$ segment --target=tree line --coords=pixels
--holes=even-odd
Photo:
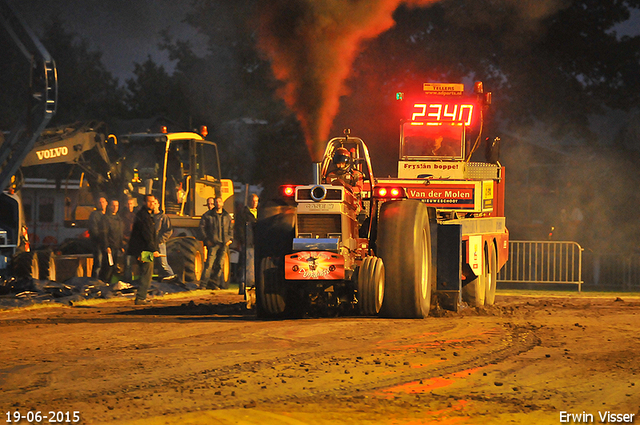
[[[395,93],[426,81],[453,82],[480,80],[494,93],[495,118],[488,130],[499,135],[499,129],[528,128],[542,121],[555,135],[573,134],[588,142],[597,143],[588,118],[608,110],[633,110],[640,97],[640,37],[616,34],[615,27],[629,18],[632,10],[640,7],[640,0],[562,0],[539,3],[509,0],[444,0],[422,8],[401,5],[392,15],[397,25],[362,46],[356,60],[331,133],[338,136],[346,126],[371,145],[374,162],[383,174],[391,173],[397,153],[398,111],[393,101]],[[119,83],[102,61],[102,53],[91,49],[87,41],[66,30],[63,21],[51,19],[40,37],[56,61],[59,75],[59,110],[51,125],[81,121],[165,117],[188,129],[207,124],[211,139],[219,143],[225,177],[273,186],[282,182],[310,180],[310,162],[298,121],[276,94],[282,83],[275,79],[265,56],[257,49],[257,13],[271,2],[240,0],[233,2],[220,1],[196,2],[186,21],[208,38],[206,54],[198,56],[188,41],[173,38],[164,30],[161,46],[176,66],[172,74],[150,58],[134,65],[133,77]],[[0,69],[0,129],[9,130],[25,104],[18,82],[27,71],[2,34],[0,42],[3,59]]]

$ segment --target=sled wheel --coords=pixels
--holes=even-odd
[[[385,291],[381,314],[388,317],[407,318],[423,318],[428,316],[430,307],[432,286],[431,243],[430,225],[427,208],[424,204],[416,200],[386,202],[381,206],[378,230],[378,253],[384,262],[385,274]]]
[[[486,260],[485,263],[486,268],[485,271],[485,287],[486,291],[485,300],[485,305],[494,305],[497,285],[497,256],[495,246],[491,243],[487,248],[486,246],[485,255]]]
[[[484,267],[483,273],[479,275],[462,288],[462,300],[472,307],[480,307],[484,306],[486,297],[488,290],[486,286],[487,278],[487,269],[486,264],[487,262],[486,255],[484,255],[483,263]]]
[[[366,257],[363,261],[358,273],[358,303],[360,310],[360,314],[368,316],[373,316],[379,313],[384,298],[385,282],[385,271],[382,259],[378,257]]]

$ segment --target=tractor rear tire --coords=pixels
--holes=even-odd
[[[56,273],[55,254],[49,249],[45,249],[47,250],[38,251],[37,255],[39,270],[39,279],[42,280],[56,281]]]
[[[203,270],[203,247],[201,242],[192,237],[176,237],[167,241],[167,259],[169,263],[181,282],[186,283],[191,282],[198,283],[201,278]]]
[[[357,287],[358,291],[358,303],[361,314],[367,316],[374,316],[379,313],[384,299],[385,283],[385,271],[384,264],[381,258],[368,256],[364,259],[358,273]]]
[[[385,294],[381,314],[387,317],[402,318],[423,318],[429,315],[433,282],[431,240],[430,225],[427,207],[422,202],[415,200],[385,202],[381,207],[378,228],[378,254],[384,262],[385,272]]]
[[[485,275],[485,284],[486,290],[485,301],[485,305],[494,305],[495,301],[496,290],[497,282],[497,255],[496,250],[494,244],[490,243],[485,252],[486,256],[486,260],[485,264],[486,268]]]
[[[18,279],[31,278],[39,279],[39,271],[38,256],[36,252],[21,252],[14,255],[11,265],[12,275]]]

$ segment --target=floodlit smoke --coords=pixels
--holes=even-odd
[[[392,14],[401,5],[412,7],[430,6],[439,0],[270,0],[261,2],[259,40],[258,46],[270,59],[275,77],[284,83],[279,94],[296,114],[302,126],[312,159],[317,162],[321,157],[323,145],[329,133],[333,119],[338,111],[340,96],[347,94],[344,82],[349,76],[353,62],[365,41],[374,38],[394,25]],[[501,7],[517,20],[522,31],[534,31],[539,21],[566,6],[567,0],[501,0]],[[459,19],[468,21],[470,25],[495,21],[486,2],[473,0],[464,2],[449,9]]]
[[[427,6],[438,0],[272,0],[264,3],[261,18],[259,46],[270,58],[275,77],[284,83],[279,94],[297,115],[303,129],[308,147],[313,161],[319,161],[334,117],[338,110],[340,96],[346,94],[345,82],[351,70],[352,64],[364,41],[373,38],[394,25],[393,12],[401,4],[412,6]]]

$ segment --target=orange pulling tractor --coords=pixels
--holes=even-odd
[[[491,100],[490,93],[483,92],[481,83],[476,83],[472,97],[465,97],[462,84],[424,84],[423,92],[414,97],[397,96],[402,103],[409,106],[408,120],[401,122],[398,176],[394,178],[378,178],[374,176],[368,149],[362,139],[345,134],[328,142],[322,162],[314,164],[314,182],[308,185],[282,187],[286,201],[261,211],[256,229],[256,300],[258,315],[267,318],[335,314],[381,315],[388,317],[422,318],[428,316],[431,306],[437,304],[442,308],[457,310],[464,302],[475,307],[494,304],[497,273],[508,258],[508,236],[504,214],[504,169],[496,158],[500,139],[486,140],[486,160],[482,163],[469,161],[480,144],[484,114]]]

